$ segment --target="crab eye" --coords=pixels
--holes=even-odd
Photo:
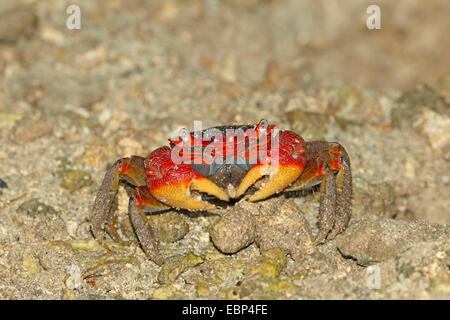
[[[268,121],[264,119],[262,119],[257,126],[257,128],[255,129],[257,129],[259,133],[265,133],[267,131],[269,124],[268,126]]]
[[[267,130],[268,126],[268,121],[264,119],[263,120],[262,119],[258,125],[258,128],[260,132],[265,132]]]
[[[192,138],[190,134],[187,129],[183,128],[179,130],[179,136],[182,140],[185,143],[190,145],[191,144],[191,140]]]
[[[117,169],[118,167],[121,171],[122,170],[124,162],[123,163],[123,159],[119,159],[116,163]]]

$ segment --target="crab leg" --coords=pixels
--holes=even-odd
[[[129,205],[129,211],[130,219],[143,250],[147,257],[160,266],[164,262],[159,250],[159,245],[154,236],[152,229],[147,224],[147,220],[145,212],[154,211],[154,207],[158,205],[157,201],[150,195],[146,186],[141,186],[136,189],[134,195],[130,198]]]
[[[328,239],[332,239],[339,233],[344,230],[347,226],[351,217],[352,211],[351,205],[352,197],[352,180],[350,160],[348,155],[345,149],[340,145],[336,143],[332,143],[337,145],[339,149],[339,156],[340,154],[339,163],[339,174],[342,174],[342,179],[338,185],[338,190],[340,189],[337,195],[336,204],[336,213],[335,211],[336,220],[333,229],[328,236]]]
[[[95,238],[103,241],[105,237],[103,230],[105,223],[108,227],[105,229],[115,241],[120,241],[120,237],[114,229],[113,226],[113,221],[114,215],[113,204],[118,190],[118,186],[120,178],[120,173],[122,170],[123,163],[130,162],[130,158],[123,158],[115,162],[107,171],[95,199],[93,209],[91,213],[90,219],[92,226],[92,231]]]
[[[96,197],[90,219],[92,226],[92,231],[95,238],[103,241],[105,237],[104,230],[110,235],[113,240],[120,241],[120,237],[114,227],[114,201],[117,193],[120,180],[123,180],[134,186],[145,185],[145,179],[144,158],[136,156],[131,156],[133,157],[119,159],[108,169]],[[151,205],[155,208],[167,208],[163,204],[159,203],[155,200]]]
[[[308,188],[321,183],[320,201],[318,227],[320,231],[316,237],[315,243],[320,243],[324,241],[331,229],[332,230],[335,223],[336,197],[336,178],[334,172],[329,168],[322,155],[322,159],[318,158],[309,159],[306,163],[305,169],[301,176],[286,190],[289,191],[296,191]]]
[[[318,221],[318,225],[319,231],[316,237],[315,242],[316,244],[323,243],[333,228],[335,224],[336,198],[336,177],[333,171],[325,163],[325,172],[323,175],[323,181],[321,185],[320,200],[319,214]]]
[[[321,183],[322,182],[322,178],[320,175],[321,168],[318,159],[311,159],[306,161],[305,167],[299,178],[287,188],[286,187],[285,191],[298,191],[302,190],[307,189]]]
[[[345,149],[339,143],[330,143],[322,141],[312,141],[306,143],[306,147],[308,158],[303,174],[286,190],[291,191],[301,190],[315,185],[321,183],[321,196],[318,221],[319,231],[315,241],[317,243],[322,243],[326,239],[332,239],[346,227],[351,216],[351,207],[352,181],[349,157]],[[341,183],[336,190],[336,170],[342,177]]]

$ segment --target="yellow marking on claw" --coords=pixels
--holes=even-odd
[[[196,179],[192,181],[191,186],[192,189],[202,192],[207,193],[216,197],[221,200],[225,201],[229,201],[229,197],[227,193],[213,182],[210,180],[206,178],[199,178],[201,179]]]
[[[161,186],[152,190],[151,191],[152,196],[158,200],[170,206],[190,210],[210,210],[215,209],[215,206],[192,195],[191,189],[207,193],[225,201],[229,200],[227,194],[213,182],[205,178],[201,178],[185,183],[181,183],[174,185],[167,185]]]
[[[249,201],[258,201],[283,190],[297,179],[302,172],[302,168],[297,166],[279,166],[263,165],[261,166],[253,167],[247,174],[241,182],[236,191],[236,196],[238,197],[245,193],[245,191],[259,179],[267,175],[267,179],[259,190],[248,198]]]

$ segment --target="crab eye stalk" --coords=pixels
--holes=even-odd
[[[266,133],[267,130],[269,126],[268,121],[264,119],[262,119],[257,126],[256,129],[260,134]]]
[[[275,127],[275,125],[269,125],[268,121],[264,119],[262,119],[258,124],[255,129],[256,132],[258,137],[265,135],[269,135]]]
[[[193,139],[193,138],[190,134],[187,129],[183,128],[179,130],[180,134],[180,137],[184,143],[189,144],[187,145],[192,145]]]
[[[168,139],[172,144],[177,145],[181,143],[185,144],[188,146],[192,146],[194,141],[194,139],[186,128],[182,128],[178,130],[177,130],[175,135]]]

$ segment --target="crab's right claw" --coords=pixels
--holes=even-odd
[[[305,165],[305,147],[303,139],[291,131],[281,131],[279,134],[279,146],[278,150],[271,147],[268,157],[264,163],[259,162],[250,169],[236,190],[236,197],[243,195],[249,187],[262,178],[266,177],[261,188],[248,198],[249,201],[256,201],[261,200],[279,192],[282,191],[295,181],[299,177],[303,170]]]
[[[262,186],[255,193],[248,197],[248,201],[256,201],[264,199],[285,189],[290,184],[296,180],[302,171],[302,167],[293,165],[289,166],[279,165],[275,166],[269,165],[255,165],[246,175],[236,190],[236,197],[239,197],[244,194],[247,189],[260,179],[264,177],[267,177]]]
[[[190,210],[211,210],[217,207],[201,199],[201,195],[192,193],[193,190],[212,195],[223,201],[229,201],[229,197],[227,193],[216,184],[200,174],[196,173],[191,166],[182,163],[177,165],[171,158],[171,149],[168,147],[161,147],[153,152],[147,157],[146,161],[147,187],[152,196],[159,201],[172,207]]]

